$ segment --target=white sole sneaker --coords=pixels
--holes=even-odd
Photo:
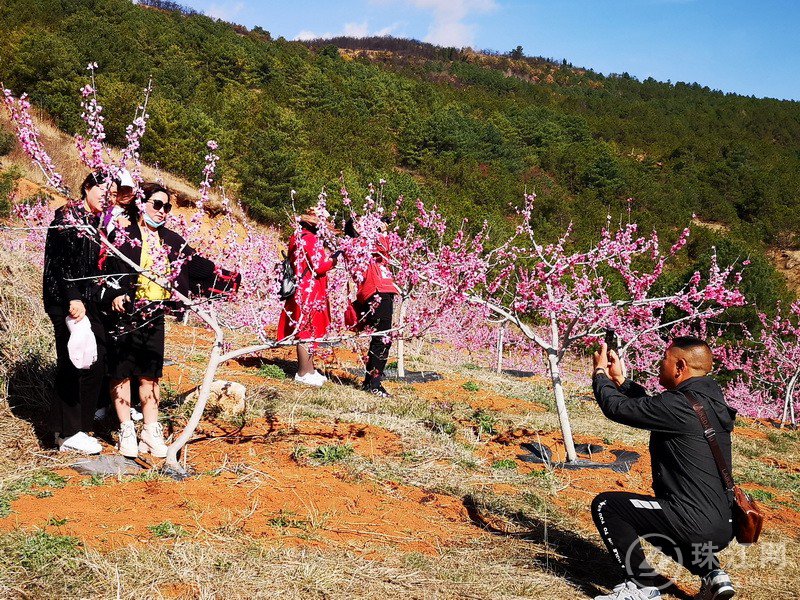
[[[102,447],[96,439],[83,432],[79,432],[65,439],[57,436],[56,441],[60,452],[74,452],[87,455],[95,455],[101,453]]]
[[[324,381],[318,377],[313,372],[307,374],[303,376],[296,374],[294,378],[295,382],[315,387],[322,387]]]
[[[144,426],[141,432],[139,446],[138,448],[140,453],[147,453],[156,458],[166,458],[168,451],[168,447],[165,442],[163,436],[163,429],[159,423],[152,423]]]
[[[138,457],[138,445],[135,428],[132,421],[127,421],[126,423],[122,423],[119,432],[118,451],[123,457],[134,459]]]
[[[733,597],[736,593],[729,576],[725,571],[718,569],[702,580],[702,585],[698,598],[705,600],[727,600]]]

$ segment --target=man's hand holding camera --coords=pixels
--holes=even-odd
[[[599,350],[594,353],[593,358],[593,376],[602,373],[608,376],[614,383],[619,388],[625,380],[625,368],[622,360],[614,349],[609,350],[605,342],[606,341],[602,341]]]

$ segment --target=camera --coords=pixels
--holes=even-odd
[[[604,340],[608,351],[614,350],[615,354],[619,352],[619,337],[614,329],[608,328],[605,331]]]

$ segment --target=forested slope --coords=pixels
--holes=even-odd
[[[692,85],[636,80],[626,75],[606,76],[549,60],[440,48],[407,40],[346,38],[305,45],[271,37],[265,29],[246,29],[186,11],[138,6],[127,0],[4,0],[0,5],[0,79],[16,93],[26,92],[70,134],[82,130],[77,90],[87,81],[86,64],[94,60],[100,65],[98,82],[110,141],[119,145],[149,76],[155,80],[148,131],[143,142],[144,159],[196,180],[202,170],[205,139],[219,140],[223,183],[240,197],[255,218],[264,221],[282,221],[291,188],[297,190],[300,207],[313,203],[323,186],[336,192],[340,171],[353,191],[384,177],[390,195],[404,194],[438,203],[450,215],[490,221],[495,230],[508,231],[512,204],[518,204],[525,188],[538,192],[536,214],[543,237],[558,235],[572,220],[578,241],[592,235],[607,216],[628,220],[628,207],[642,227],[668,231],[688,224],[693,216],[729,227],[729,236],[706,231],[694,236],[689,258],[700,260],[714,243],[726,259],[755,252],[762,306],[781,294],[768,265],[757,260],[767,245],[793,249],[800,245],[800,107],[799,103],[742,97]]]

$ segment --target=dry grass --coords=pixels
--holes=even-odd
[[[51,461],[47,452],[42,452],[37,425],[49,405],[52,388],[52,377],[55,359],[51,325],[43,310],[41,300],[41,269],[30,261],[30,257],[22,252],[0,252],[0,450],[0,475],[4,478],[17,475],[29,468],[36,468]]]
[[[576,589],[558,576],[531,566],[537,560],[525,542],[483,544],[443,550],[442,555],[435,558],[415,553],[399,553],[390,548],[375,547],[380,559],[370,560],[352,553],[264,546],[242,537],[231,537],[214,546],[194,541],[155,544],[149,549],[130,548],[105,554],[77,549],[46,561],[37,561],[21,552],[27,538],[11,535],[0,539],[1,594],[6,598],[90,597],[95,598],[355,598],[533,598],[552,600],[575,597]],[[45,555],[58,545],[57,539],[50,546],[39,543],[39,552]]]
[[[88,170],[81,160],[72,137],[59,130],[51,118],[39,108],[33,108],[31,112],[34,122],[39,129],[42,142],[68,187],[75,195]],[[146,182],[160,180],[175,193],[178,204],[186,206],[191,205],[199,198],[198,184],[146,164],[142,164],[142,176]],[[51,190],[45,188],[46,182],[41,172],[31,162],[18,145],[9,155],[0,159],[0,168],[14,167],[28,180],[42,187],[43,192],[52,194]],[[212,191],[207,210],[213,213],[221,207],[221,198],[218,192]],[[3,111],[0,115],[0,127],[12,131],[7,114]],[[121,156],[119,149],[109,148],[112,160],[117,161]],[[198,145],[198,152],[205,151],[205,147]]]

